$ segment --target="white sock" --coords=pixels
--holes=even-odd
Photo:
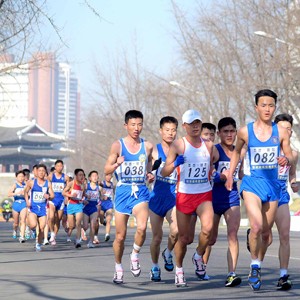
[[[202,258],[202,255],[199,255],[197,251],[196,250],[194,257],[197,261],[198,259]]]
[[[153,263],[152,266],[152,268],[156,268],[155,267],[159,269],[159,267],[158,263]]]
[[[183,269],[181,266],[180,268],[176,266],[176,273],[183,273]]]
[[[282,276],[287,275],[287,269],[280,269],[280,277],[284,277]]]
[[[259,269],[261,266],[261,261],[257,259],[252,259],[251,262],[250,267],[253,265],[258,265]]]
[[[123,270],[122,264],[115,263],[115,270],[118,271]]]

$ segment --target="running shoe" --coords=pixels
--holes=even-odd
[[[95,244],[94,246],[93,241],[92,243],[91,241],[87,243],[87,247],[90,248],[95,248]]]
[[[130,268],[131,272],[134,277],[138,277],[140,275],[141,271],[139,260],[139,258],[132,258],[132,256],[130,253]]]
[[[100,244],[100,242],[97,236],[95,236],[93,242],[93,244]]]
[[[51,242],[51,238],[50,240],[50,244],[53,246],[57,245],[56,244],[56,240],[54,237]]]
[[[25,243],[25,241],[24,237],[20,236],[19,239],[20,244],[21,243]]]
[[[237,274],[232,273],[228,275],[225,283],[225,287],[234,287],[240,285],[241,281],[242,281],[241,278],[236,275]]]
[[[150,271],[150,279],[155,282],[157,282],[161,281],[161,271],[159,267],[153,267]]]
[[[252,265],[250,271],[248,278],[248,283],[253,290],[254,291],[258,291],[260,289],[261,285],[261,269],[258,265],[254,264],[256,265]]]
[[[162,252],[162,256],[164,260],[165,265],[164,266],[165,270],[169,272],[173,271],[174,267],[174,265],[172,259],[172,254],[170,254],[168,258],[167,258],[165,253],[167,249],[167,248]]]
[[[36,248],[36,252],[38,252],[42,251],[42,249],[41,244],[37,243],[36,242],[35,250]]]
[[[287,274],[279,278],[277,285],[277,289],[280,290],[288,290],[292,288],[292,281],[287,278],[289,278],[289,274],[288,276]]]
[[[105,242],[109,241],[110,239],[110,235],[109,234],[105,234]]]
[[[12,235],[13,239],[15,239],[17,238],[17,232],[15,231],[13,231],[13,237]]]
[[[113,281],[113,283],[118,284],[122,284],[123,282],[123,270],[118,270],[118,271],[116,270],[114,274]]]
[[[249,235],[250,233],[250,228],[247,229],[246,238],[246,243],[247,249],[250,253]]]
[[[43,243],[43,245],[49,245],[49,242],[46,238]]]
[[[27,240],[31,239],[29,238],[31,237],[29,233],[25,233],[25,239]]]
[[[80,240],[76,240],[75,244],[75,248],[80,248],[81,247],[81,243]]]
[[[36,230],[32,230],[31,233],[31,238],[34,239],[36,238]]]
[[[197,277],[201,280],[203,280],[205,278],[206,272],[206,267],[201,256],[199,259],[195,259],[196,252],[195,252],[192,258],[192,261],[195,267],[195,273]]]
[[[87,240],[86,233],[83,228],[82,230],[81,228],[81,238],[84,242],[85,241]]]
[[[106,219],[105,216],[102,224],[104,226],[106,226],[107,222],[106,223]]]
[[[66,241],[68,242],[66,243],[71,243],[72,241],[70,237],[68,237]]]
[[[177,272],[179,273],[175,273],[175,283],[176,287],[186,287],[187,285],[184,275],[184,272]]]

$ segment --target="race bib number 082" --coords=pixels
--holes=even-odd
[[[278,165],[277,160],[278,146],[274,146],[272,147],[252,147],[250,148],[251,162],[250,162],[253,169],[272,169],[277,167]]]

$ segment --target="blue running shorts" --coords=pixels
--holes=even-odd
[[[78,213],[82,213],[83,211],[83,204],[81,203],[75,204],[69,203],[67,207],[67,214],[70,215],[74,215]]]
[[[107,210],[112,209],[114,208],[112,200],[108,200],[110,199],[106,200],[102,200],[101,205],[101,211],[104,211],[104,214]]]
[[[165,193],[156,193],[156,195],[153,191],[150,196],[149,207],[150,210],[161,217],[165,217],[168,211],[174,207],[176,206],[176,196],[170,192],[167,196]]]
[[[15,200],[17,201],[13,202],[12,209],[17,212],[20,213],[25,207],[26,209],[26,201]]]
[[[115,199],[115,210],[120,213],[124,214],[131,215],[132,213],[133,208],[138,204],[144,202],[149,202],[150,196],[149,191],[146,185],[138,185],[138,191],[135,192],[135,196],[132,192],[132,187],[131,185],[127,185],[123,184],[125,185],[117,186],[116,190]]]
[[[243,191],[251,192],[252,193],[256,195],[261,199],[262,203],[276,201],[280,199],[281,191],[281,187],[279,181],[280,180],[268,180],[264,178],[256,177],[245,175],[242,180],[242,182],[240,188],[240,193],[243,198]]]

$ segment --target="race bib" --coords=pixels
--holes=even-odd
[[[121,166],[121,177],[122,181],[129,181],[133,182],[138,181],[144,181],[145,179],[145,162],[137,161],[124,161]]]
[[[178,175],[176,170],[173,171],[169,176],[165,177],[162,176],[161,173],[162,168],[165,166],[165,162],[162,162],[158,170],[157,171],[156,178],[157,180],[171,184],[176,184],[177,182],[177,175]]]
[[[103,190],[103,195],[107,197],[107,198],[111,198],[113,193],[113,189],[111,188],[103,188],[102,192]]]
[[[278,166],[278,179],[280,180],[287,181],[288,179],[290,166],[288,165],[284,165],[286,166]]]
[[[83,191],[79,190],[72,190],[71,195],[71,199],[81,201],[83,196]]]
[[[251,161],[250,162],[252,169],[272,169],[277,168],[278,165],[277,160],[278,146],[271,146],[269,147],[251,147],[250,150]]]
[[[54,192],[62,192],[64,188],[65,184],[61,182],[52,182],[52,188]]]
[[[217,172],[221,174],[223,171],[231,169],[230,168],[230,161],[219,161]],[[233,178],[236,183],[239,179],[239,171],[241,164],[240,160],[234,172],[233,177]]]
[[[46,198],[45,200],[44,196],[45,193],[44,192],[40,192],[34,191],[33,194],[33,202],[38,203],[42,203],[46,202]]]
[[[205,162],[201,163],[187,163],[185,169],[184,176],[186,185],[187,184],[193,184],[204,183],[208,182],[208,178],[209,164]]]
[[[97,191],[92,191],[88,190],[87,192],[86,190],[87,199],[90,201],[98,201],[99,197],[99,192]]]

